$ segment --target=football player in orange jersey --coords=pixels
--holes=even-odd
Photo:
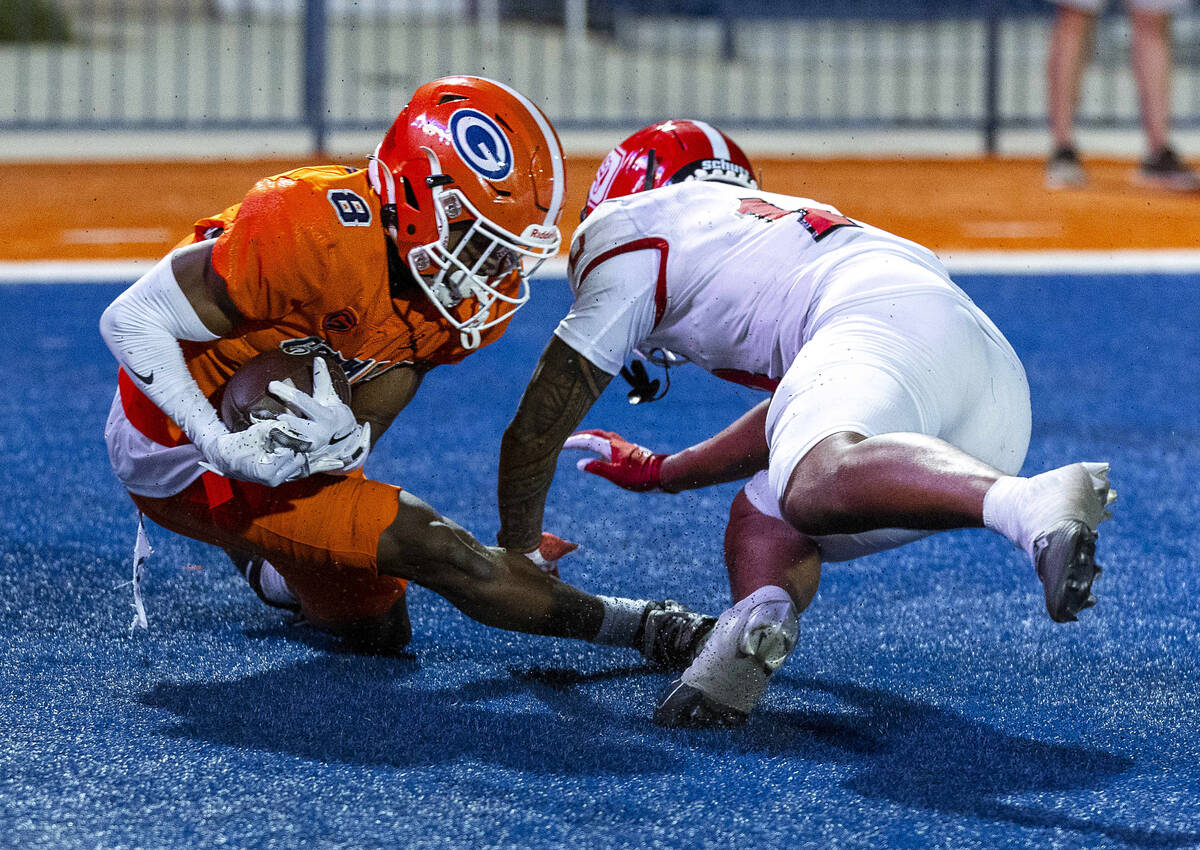
[[[416,392],[426,370],[461,359],[501,336],[510,317],[529,297],[528,275],[558,250],[564,180],[561,146],[549,121],[531,101],[501,83],[475,77],[448,77],[420,86],[363,169],[337,166],[302,168],[262,180],[235,206],[197,223],[193,234],[105,309],[100,330],[122,368],[105,435],[112,465],[141,512],[169,530],[231,550],[266,601],[299,609],[309,622],[371,651],[397,652],[410,638],[404,588],[410,580],[432,589],[479,622],[508,629],[634,647],[658,663],[687,666],[695,636],[713,621],[674,604],[589,595],[556,579],[553,560],[569,547],[547,534],[540,545],[517,551],[486,547],[417,497],[361,473],[372,445]],[[225,381],[252,356],[274,349],[326,352],[340,361],[353,389],[349,406],[332,394],[324,365],[316,368],[311,396],[274,381],[270,386],[292,412],[231,433],[215,412]]]

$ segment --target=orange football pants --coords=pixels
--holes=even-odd
[[[252,483],[225,479],[208,472],[179,494],[159,499],[130,494],[135,504],[152,521],[174,532],[213,545],[255,553],[265,558],[279,571],[301,603],[303,613],[313,624],[330,630],[384,614],[405,594],[406,580],[377,574],[377,547],[381,534],[397,517],[399,487],[365,478],[360,471],[344,477],[319,475],[271,488]]]

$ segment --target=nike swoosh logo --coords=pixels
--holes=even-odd
[[[154,377],[154,373],[152,370],[148,376],[143,376],[130,367],[128,370],[132,376],[136,378],[144,384],[149,385],[153,383]]]

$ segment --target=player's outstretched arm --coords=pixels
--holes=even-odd
[[[259,422],[240,432],[229,432],[190,374],[180,347],[179,340],[208,342],[234,334],[241,317],[228,298],[223,281],[211,267],[211,243],[200,243],[173,251],[109,305],[101,317],[100,332],[115,357],[143,393],[176,422],[204,456],[209,466],[223,474],[272,486],[303,474],[304,458],[275,444],[274,435],[285,428],[278,422]]]
[[[765,437],[765,421],[770,399],[755,407],[715,436],[674,454],[654,453],[649,449],[630,442],[616,433],[596,430],[577,432],[566,440],[564,448],[593,452],[600,457],[579,460],[578,469],[600,476],[626,489],[637,492],[657,490],[673,493],[747,478],[768,465],[768,449]]]
[[[556,336],[547,345],[526,389],[514,418],[507,428],[502,440],[499,465],[498,500],[500,515],[499,545],[521,552],[533,551],[540,543],[545,502],[553,476],[557,459],[566,438],[578,425],[612,378]]]
[[[768,397],[722,431],[710,438],[665,458],[661,470],[662,488],[668,492],[679,492],[747,478],[768,467],[769,451],[765,434],[766,416],[771,401]]]

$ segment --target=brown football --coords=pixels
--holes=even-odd
[[[297,389],[311,394],[313,365],[318,355],[325,359],[335,391],[343,402],[349,403],[351,394],[350,385],[336,359],[329,355],[313,353],[291,354],[279,349],[274,349],[257,355],[244,363],[230,378],[225,385],[220,407],[221,420],[233,431],[243,430],[252,423],[252,416],[259,419],[273,418],[287,409],[280,401],[269,394],[267,388],[272,381],[290,382]]]

